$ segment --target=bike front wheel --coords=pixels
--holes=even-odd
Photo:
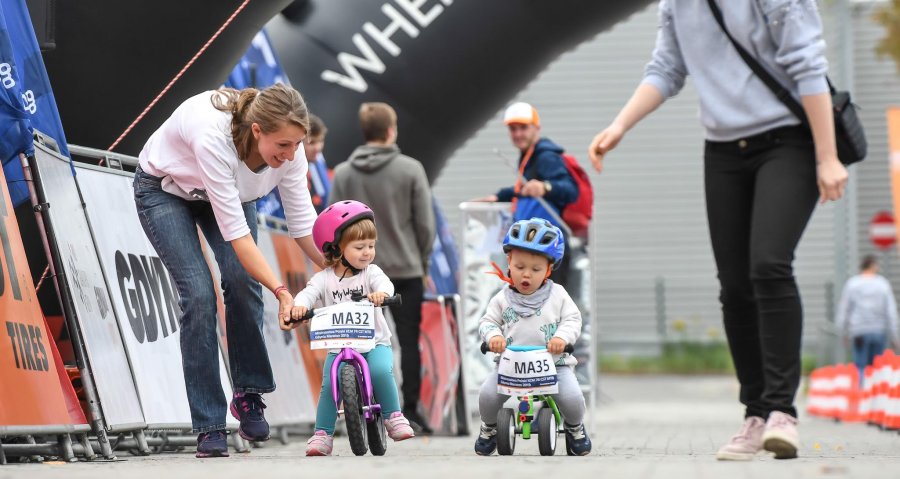
[[[515,413],[512,409],[504,408],[498,412],[497,435],[497,450],[499,455],[511,455],[514,453],[516,437],[516,424]]]
[[[350,364],[343,364],[340,369],[340,390],[343,403],[343,408],[347,431],[352,451],[357,456],[365,455],[368,450],[366,423],[363,413],[362,406],[362,402],[356,370],[354,366]]]
[[[538,411],[537,418],[539,430],[538,441],[539,451],[542,456],[551,456],[555,454],[558,435],[558,427],[554,413],[549,407],[543,407]]]

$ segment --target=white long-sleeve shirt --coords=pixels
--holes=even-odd
[[[151,175],[163,178],[162,187],[164,191],[188,200],[208,201],[211,205],[224,240],[229,241],[248,235],[250,230],[243,212],[242,203],[254,201],[266,195],[277,186],[282,199],[290,236],[296,238],[310,235],[316,215],[307,186],[308,165],[303,148],[298,148],[293,160],[278,168],[267,167],[258,172],[251,171],[239,157],[231,135],[232,113],[217,110],[210,100],[218,91],[206,91],[190,98],[181,104],[165,122],[152,134],[139,155],[141,169]]]
[[[860,274],[849,279],[844,287],[837,312],[836,325],[840,333],[846,336],[853,337],[865,334],[890,334],[892,339],[898,341],[898,316],[897,307],[890,283],[883,277],[879,275],[866,275]]]
[[[385,273],[377,265],[371,264],[355,276],[346,275],[342,280],[335,272],[334,268],[330,267],[315,274],[308,282],[305,288],[296,295],[294,304],[308,308],[324,307],[351,300],[351,295],[356,292],[366,295],[375,292],[383,292],[390,296],[394,295],[394,286]],[[375,331],[374,336],[375,344],[390,346],[391,333],[381,308],[375,308]],[[359,352],[367,352],[361,348]]]
[[[572,345],[580,335],[582,327],[582,316],[576,305],[564,288],[558,284],[553,284],[553,288],[547,300],[537,313],[522,318],[506,301],[504,289],[497,293],[491,300],[484,315],[479,324],[479,333],[484,341],[488,342],[493,336],[501,336],[507,338],[507,345],[546,345],[552,338],[557,337]],[[575,357],[567,353],[554,356],[555,364],[573,366],[578,363]]]

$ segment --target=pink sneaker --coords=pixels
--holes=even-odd
[[[307,442],[306,456],[329,456],[332,454],[333,446],[333,436],[329,435],[324,430],[316,430],[314,434]]]
[[[716,454],[717,460],[742,461],[750,461],[762,448],[762,437],[765,425],[765,421],[760,417],[752,416],[746,418],[742,427],[737,434],[731,438],[730,442],[720,448]]]
[[[384,421],[385,427],[390,438],[396,441],[402,441],[414,437],[415,434],[406,417],[399,411],[398,411],[391,414],[390,418]]]
[[[764,431],[762,438],[764,449],[775,454],[775,459],[791,459],[798,457],[799,441],[799,436],[797,428],[798,420],[788,414],[778,411],[771,412]]]

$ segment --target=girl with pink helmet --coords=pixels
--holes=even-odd
[[[385,298],[394,295],[394,286],[382,270],[373,263],[377,233],[372,210],[361,202],[349,200],[332,204],[318,216],[313,227],[314,243],[324,256],[327,268],[312,277],[305,288],[296,295],[290,317],[297,322],[311,307],[326,306],[350,300],[353,293],[363,293],[375,306],[375,347],[367,351],[358,349],[368,363],[376,397],[381,405],[388,434],[395,442],[412,438],[415,434],[401,411],[398,391],[393,372],[393,355],[390,332],[380,307]],[[330,351],[326,360],[317,410],[315,433],[307,442],[306,456],[331,456],[337,412],[331,396],[331,367],[336,355]],[[282,329],[294,328],[300,322],[282,323]]]

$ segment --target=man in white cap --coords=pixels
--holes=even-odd
[[[557,216],[561,216],[564,207],[577,199],[579,191],[562,158],[563,148],[546,138],[540,136],[541,125],[537,110],[530,103],[518,102],[509,106],[504,113],[503,121],[507,125],[511,141],[520,152],[517,179],[514,186],[502,188],[496,194],[480,199],[484,201],[514,202],[514,220],[540,217],[560,226],[555,218],[545,210],[543,206],[531,198],[541,197],[554,209]],[[552,273],[551,279],[565,287],[568,274],[570,254],[566,254],[558,269]],[[568,237],[566,247],[568,251]]]

